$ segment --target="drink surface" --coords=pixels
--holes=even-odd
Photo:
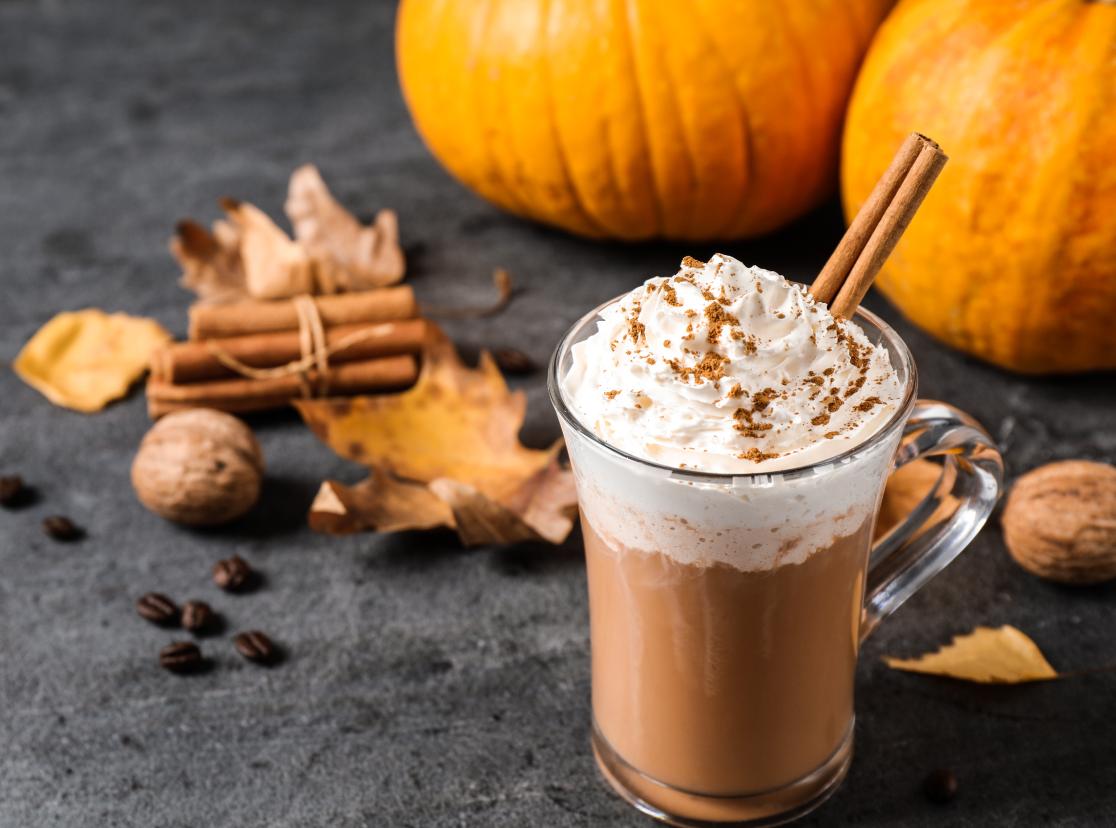
[[[803,467],[841,454],[876,433],[900,404],[903,390],[885,348],[874,346],[855,323],[835,319],[801,287],[773,272],[746,266],[732,257],[717,254],[706,264],[687,257],[675,276],[652,278],[603,311],[595,334],[572,346],[572,364],[562,380],[564,395],[580,421],[604,441],[642,459],[677,468],[743,474]]]

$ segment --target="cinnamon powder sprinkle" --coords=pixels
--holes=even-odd
[[[731,399],[736,399],[740,398],[745,394],[744,390],[740,384],[734,384],[727,393],[727,397]]]
[[[862,375],[851,383],[847,388],[844,395],[846,399],[853,395],[862,388],[865,383],[867,378],[866,375]]]
[[[609,400],[612,400],[622,392],[618,389],[612,389],[604,392],[604,397]]]
[[[668,283],[663,283],[662,290],[664,301],[669,305],[677,307],[682,305],[673,286]]]
[[[811,420],[811,424],[815,426],[820,426],[828,424],[830,419],[830,415],[826,413],[823,413],[816,416]]]
[[[730,362],[727,358],[714,352],[706,352],[698,362],[692,367],[683,366],[679,359],[668,360],[667,364],[672,368],[678,377],[685,381],[691,381],[700,385],[703,381],[717,382],[725,376],[725,366]]]
[[[634,315],[628,319],[628,335],[637,345],[641,340],[645,341],[645,327],[643,323],[638,320],[637,316]]]
[[[746,437],[755,439],[762,437],[764,432],[771,430],[774,426],[770,423],[756,423],[753,419],[753,412],[745,408],[738,408],[733,415],[734,421],[733,428]]]
[[[856,410],[862,412],[867,412],[877,405],[881,404],[882,400],[878,396],[873,396],[867,398],[855,407]]]
[[[780,455],[777,453],[767,453],[763,452],[757,448],[753,447],[737,455],[738,458],[754,462],[761,462],[766,460],[778,458]]]
[[[737,317],[729,313],[717,302],[712,301],[704,308],[704,313],[708,326],[707,341],[712,344],[718,343],[725,325],[736,326],[740,324]]]
[[[754,411],[762,411],[766,409],[772,401],[778,397],[778,392],[771,388],[766,388],[757,392],[752,395],[752,403]]]
[[[685,256],[682,260],[682,266],[694,268],[705,268],[705,263],[690,256]]]

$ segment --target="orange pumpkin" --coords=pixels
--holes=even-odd
[[[397,25],[397,62],[405,96],[417,127],[433,154],[469,188],[511,212],[593,237],[699,239],[750,236],[775,229],[819,203],[834,185],[840,125],[857,66],[876,27],[894,0],[549,0],[402,0]]]
[[[843,145],[843,193],[847,215],[854,215],[904,136],[914,129],[932,136],[950,156],[949,162],[875,284],[911,319],[945,342],[1001,366],[1021,372],[1042,373],[1116,368],[1116,4],[1079,0],[903,0],[886,21],[869,51],[852,96]]]

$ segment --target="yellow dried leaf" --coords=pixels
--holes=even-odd
[[[523,393],[509,391],[497,367],[486,353],[475,370],[465,366],[444,334],[433,325],[417,385],[403,394],[338,400],[301,400],[295,404],[306,422],[322,440],[342,456],[371,467],[371,478],[350,488],[329,480],[322,488],[311,510],[311,525],[324,531],[347,532],[368,529],[379,531],[446,526],[455,528],[466,545],[540,539],[560,544],[572,530],[576,502],[571,473],[557,462],[560,443],[545,451],[526,448],[517,440],[527,405]]]
[[[371,226],[364,226],[334,199],[316,167],[308,164],[296,170],[291,176],[285,209],[291,221],[295,238],[313,258],[326,265],[319,276],[324,292],[336,290],[359,290],[390,285],[402,280],[405,269],[405,260],[399,241],[397,217],[392,210],[380,210]]]
[[[951,643],[934,652],[912,659],[884,658],[885,664],[894,669],[943,676],[980,683],[1001,684],[1013,684],[1059,678],[1057,674],[1034,642],[1017,628],[1006,625],[998,628],[978,627],[970,634],[955,637]]]
[[[118,313],[110,315],[98,309],[59,313],[37,331],[20,352],[13,365],[15,371],[25,381],[57,405],[84,412],[98,411],[111,401],[124,396],[132,384],[145,373],[153,350],[170,340],[170,334],[153,320]]]

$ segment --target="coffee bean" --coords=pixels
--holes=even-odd
[[[270,639],[262,632],[254,630],[237,634],[233,640],[237,651],[246,659],[253,662],[266,665],[274,663],[277,656],[276,649]]]
[[[230,558],[221,560],[214,565],[212,573],[214,582],[222,589],[234,592],[239,591],[248,586],[253,576],[253,572],[249,564],[238,556],[234,555]]]
[[[194,633],[203,633],[213,625],[214,619],[214,614],[210,606],[206,602],[192,600],[185,603],[182,609],[181,622],[184,628]]]
[[[159,656],[159,662],[162,667],[172,672],[183,674],[198,671],[204,663],[200,649],[196,644],[186,641],[177,641],[168,645],[161,650]]]
[[[7,507],[17,505],[23,498],[25,492],[25,488],[21,477],[17,475],[0,477],[0,505]]]
[[[63,516],[48,516],[42,522],[42,529],[48,536],[57,541],[68,542],[80,539],[84,534],[83,530],[77,526],[69,519]]]
[[[958,784],[956,777],[952,771],[946,768],[941,768],[933,771],[926,776],[923,783],[923,790],[925,795],[930,801],[942,804],[952,801],[957,794]]]
[[[493,348],[492,355],[497,365],[503,373],[511,375],[523,375],[531,373],[537,369],[533,360],[526,354],[516,349],[510,348]]]
[[[136,609],[139,615],[152,623],[163,626],[170,626],[176,623],[179,617],[179,611],[173,601],[163,594],[153,592],[143,595],[136,603]]]

